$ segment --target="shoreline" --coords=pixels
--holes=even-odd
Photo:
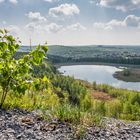
[[[62,63],[54,64],[54,65],[58,71],[59,68],[61,68],[61,66],[72,66],[76,65],[74,66],[79,65],[95,65],[106,66],[110,66],[118,68],[122,70],[122,72],[124,68],[133,69],[131,70],[138,69],[140,70],[140,65],[135,65],[121,64],[106,63],[102,63],[92,62],[93,63],[89,62],[81,62],[79,63]],[[116,77],[116,73],[120,71],[119,70],[117,71],[113,74],[112,75],[115,79],[125,82],[140,83],[139,81],[135,82],[130,80],[131,81],[127,81],[123,79],[120,79]],[[134,91],[140,92],[140,90],[125,88],[120,88],[123,89]],[[116,87],[112,86],[115,88],[118,88]]]
[[[135,68],[140,68],[140,65],[125,64],[110,63],[98,62],[68,62],[66,63],[53,63],[54,65],[57,69],[61,67],[61,66],[65,66],[78,65],[98,65],[109,66],[113,66],[119,68],[120,67]]]
[[[127,70],[125,73],[124,69],[123,71],[118,71],[113,74],[113,77],[119,80],[121,80],[126,82],[130,82],[139,83],[140,81],[140,68],[129,68],[131,67],[127,68]],[[126,73],[126,75],[124,74]]]

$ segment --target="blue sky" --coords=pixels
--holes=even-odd
[[[136,45],[140,45],[140,38],[139,40],[140,32],[140,0],[0,0],[0,28],[8,28],[15,37],[19,37],[23,45],[29,45],[30,37],[33,45],[38,44],[42,44],[47,40],[49,44],[74,45],[78,45],[103,44]]]

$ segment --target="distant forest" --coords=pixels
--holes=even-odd
[[[100,45],[84,46],[75,46],[77,47],[72,46],[68,46],[52,45],[54,46],[49,46],[49,49],[47,57],[54,63],[65,63],[88,62],[101,62],[108,63],[125,64],[129,64],[140,65],[140,46],[104,46]],[[23,46],[20,51],[29,51],[31,47]],[[33,47],[32,48],[33,50]]]

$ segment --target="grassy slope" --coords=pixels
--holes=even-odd
[[[49,112],[49,115],[45,116],[50,119],[50,117],[57,118],[63,121],[66,121],[75,124],[77,123],[82,124],[91,124],[99,120],[102,116],[112,117],[120,119],[133,120],[140,120],[140,92],[118,89],[114,88],[107,85],[96,85],[95,83],[92,85],[88,83],[79,81],[74,79],[70,77],[66,77],[58,74],[56,72],[52,72],[52,68],[46,67],[48,68],[43,69],[41,74],[39,68],[39,74],[40,76],[45,74],[49,78],[50,82],[49,88],[45,89],[41,91],[36,91],[32,88],[27,90],[26,94],[17,96],[16,94],[11,92],[7,97],[4,106],[8,108],[9,107],[18,107],[32,110],[35,109],[41,109],[44,113]]]
[[[8,95],[5,102],[4,107],[9,108],[14,108],[18,107],[30,110],[38,109],[45,113],[48,112],[45,118],[49,119],[56,118],[60,119],[60,120],[75,124],[93,124],[99,121],[103,116],[112,117],[120,119],[131,120],[140,120],[140,92],[119,89],[106,85],[96,85],[96,83],[91,84],[83,81],[76,80],[70,77],[66,77],[56,73],[52,71],[52,66],[48,66],[42,70],[39,69],[39,76],[46,74],[49,79],[50,83],[48,87],[43,90],[36,91],[32,86],[27,90],[26,94],[17,95],[11,91]]]

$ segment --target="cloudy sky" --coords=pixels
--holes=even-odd
[[[74,45],[78,45],[103,44],[115,44],[140,45],[140,0],[0,0],[0,28],[6,28],[11,31],[14,36],[19,37],[23,45],[29,45],[30,37],[33,45],[41,43],[42,44],[47,40],[49,44]]]

